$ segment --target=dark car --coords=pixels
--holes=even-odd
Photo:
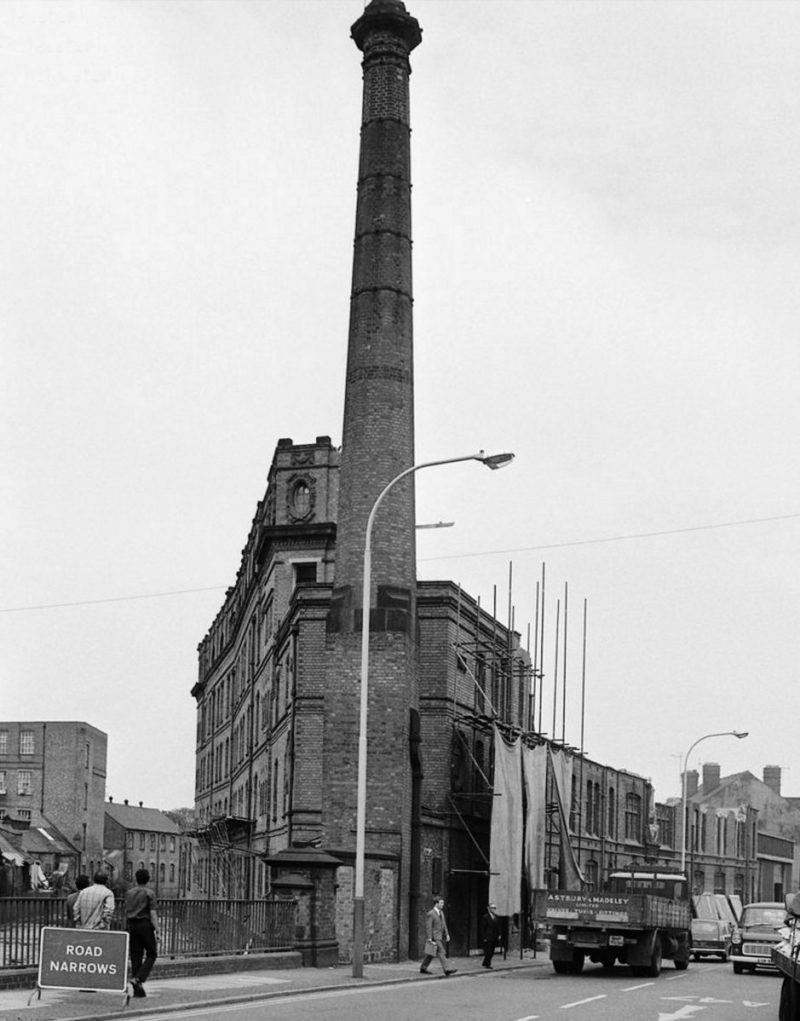
[[[772,948],[782,940],[778,930],[785,924],[786,912],[785,904],[778,902],[757,902],[746,905],[743,909],[739,923],[732,935],[730,959],[733,963],[733,971],[738,974],[746,970],[754,972],[758,968],[777,970],[772,960]]]

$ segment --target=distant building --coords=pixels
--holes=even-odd
[[[15,820],[36,828],[50,826],[66,839],[76,857],[73,868],[78,872],[92,872],[103,864],[103,838],[107,748],[107,734],[83,722],[37,722],[0,722],[0,819]],[[45,839],[42,853],[54,846]]]
[[[105,806],[104,846],[106,863],[112,872],[114,884],[127,886],[135,883],[135,871],[143,867],[149,871],[152,885],[159,896],[167,898],[177,897],[184,892],[183,846],[180,826],[162,811],[139,804],[133,807],[127,800],[118,804],[109,798]]]
[[[706,763],[703,767],[702,784],[698,786],[699,774],[693,770],[687,771],[687,864],[695,893],[709,892],[734,893],[745,903],[755,900],[782,900],[785,894],[795,889],[800,873],[800,810],[796,800],[781,796],[781,768],[776,766],[764,766],[762,781],[748,771],[721,777],[718,763]]]

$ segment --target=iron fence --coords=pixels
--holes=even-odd
[[[296,904],[290,900],[207,900],[159,899],[157,908],[160,934],[159,953],[160,957],[205,956],[291,950],[294,943]],[[41,897],[0,897],[0,968],[37,967],[41,929],[47,926],[67,927],[65,898]],[[117,902],[111,929],[125,930],[124,904]]]

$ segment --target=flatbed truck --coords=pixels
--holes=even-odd
[[[532,890],[533,916],[535,923],[545,929],[550,941],[550,957],[556,974],[578,974],[582,969],[586,958],[610,970],[617,963],[629,965],[636,975],[659,976],[663,959],[672,959],[677,970],[686,970],[691,954],[691,907],[685,873],[637,867],[610,873],[607,891],[601,893],[577,891],[547,890]]]

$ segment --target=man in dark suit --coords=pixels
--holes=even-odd
[[[419,971],[424,974],[431,974],[427,967],[432,961],[434,954],[427,952],[434,947],[427,944],[436,944],[435,955],[439,960],[446,977],[455,973],[457,969],[451,967],[446,954],[445,944],[450,938],[443,910],[445,901],[440,897],[435,900],[433,907],[426,915],[426,952]]]
[[[481,920],[481,928],[480,932],[483,954],[482,968],[492,969],[492,958],[500,933],[500,922],[496,913],[496,908],[495,904],[489,904],[487,910]]]

